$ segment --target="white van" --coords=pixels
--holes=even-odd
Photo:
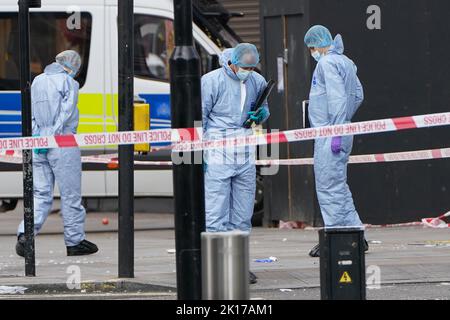
[[[31,70],[33,78],[44,71],[45,66],[52,62],[56,54],[63,50],[72,49],[80,53],[83,60],[82,70],[77,78],[80,84],[79,108],[80,112],[80,122],[78,133],[117,131],[118,93],[118,46],[117,23],[117,0],[42,0],[42,8],[31,10],[30,18],[31,32]],[[135,22],[135,94],[146,100],[150,104],[151,116],[151,129],[167,128],[171,126],[169,92],[169,59],[174,46],[173,11],[173,0],[134,0]],[[18,9],[17,0],[2,0],[0,6],[0,138],[17,136],[21,136],[21,117],[19,83],[19,58]],[[135,196],[173,196],[171,167],[146,167],[135,172]],[[83,165],[83,197],[116,197],[118,193],[117,171],[107,169],[105,165]],[[193,28],[195,43],[201,58],[202,72],[205,73],[216,67],[217,56],[226,44],[237,40],[227,27],[217,33],[226,36],[222,39],[215,38],[210,25],[202,29],[194,24]],[[16,199],[22,197],[22,173],[20,165],[0,163],[0,199]],[[84,154],[101,154],[115,151],[114,150],[98,149],[83,149]],[[158,154],[148,154],[151,158]]]

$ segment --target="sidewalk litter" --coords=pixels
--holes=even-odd
[[[0,294],[24,294],[25,290],[27,290],[27,288],[26,287],[16,286],[0,286]]]

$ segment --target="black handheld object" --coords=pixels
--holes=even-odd
[[[262,107],[263,104],[269,96],[271,92],[275,85],[275,81],[271,79],[262,93],[258,98],[253,108],[252,107],[252,111],[256,110],[255,114],[259,114],[258,113]],[[249,129],[247,128],[251,128],[251,127],[254,122],[250,117],[249,119],[248,119],[244,122],[243,127]]]

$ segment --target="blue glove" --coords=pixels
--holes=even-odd
[[[36,149],[34,150],[35,154],[39,155],[40,154],[41,154],[43,155],[48,153],[49,149]]]
[[[44,155],[48,153],[49,149],[34,149],[34,153],[37,155],[41,154]],[[40,135],[37,134],[33,135],[33,137],[40,137],[38,136]]]
[[[251,120],[252,120],[258,125],[264,121],[268,116],[268,113],[266,109],[264,108],[262,108],[256,111],[252,111],[248,112],[248,116],[249,115]]]
[[[340,153],[342,149],[341,150],[342,141],[342,137],[340,136],[336,137],[333,137],[331,143],[331,149],[334,154]]]

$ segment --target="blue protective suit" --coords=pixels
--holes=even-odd
[[[313,127],[344,124],[350,122],[353,116],[363,101],[363,88],[357,76],[357,68],[353,62],[343,54],[344,48],[342,38],[339,34],[335,39],[327,54],[320,59],[313,75],[310,95],[309,116],[310,122]],[[347,165],[353,142],[353,136],[344,136],[342,139],[341,152],[334,155],[331,149],[331,138],[316,139],[314,151],[314,167],[317,195],[323,219],[326,227],[343,226],[361,226],[362,224],[354,205],[352,195],[347,182]]]
[[[208,150],[204,151],[205,171],[205,194],[206,226],[207,232],[216,232],[236,230],[251,231],[251,219],[253,212],[256,184],[255,147],[240,147],[236,148]],[[248,113],[267,84],[264,77],[253,71],[245,82],[241,82],[230,68],[228,64],[232,54],[232,49],[228,49],[222,54],[221,59],[222,68],[211,72],[202,77],[202,104],[204,139],[212,140],[238,136],[251,135],[253,130],[243,128],[243,124],[248,117]],[[267,102],[264,107],[267,111],[266,121],[269,115]],[[241,91],[241,85],[246,87]]]
[[[49,149],[48,153],[40,154],[33,154],[34,206],[35,228],[36,234],[40,231],[52,208],[54,185],[57,181],[61,196],[61,208],[64,225],[64,235],[66,246],[75,246],[85,239],[84,229],[85,215],[85,210],[81,203],[81,151],[77,148],[65,148]],[[33,135],[45,136],[56,135],[75,134],[77,130],[79,119],[77,104],[79,85],[77,81],[70,77],[60,64],[54,63],[46,67],[45,72],[34,79],[31,89]],[[18,233],[24,233],[24,223],[22,222],[18,229]]]

